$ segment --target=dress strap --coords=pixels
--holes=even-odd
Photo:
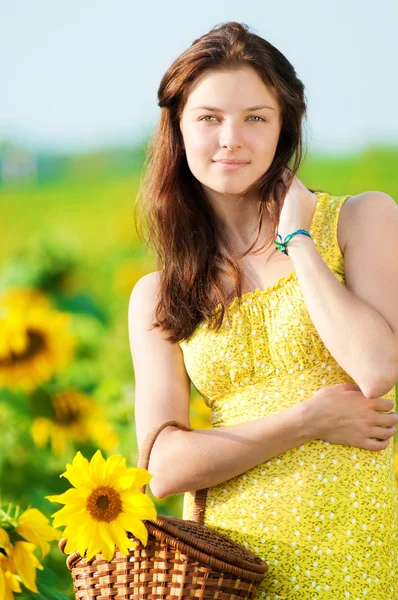
[[[338,239],[338,224],[341,207],[344,203],[351,195],[339,196],[334,196],[326,192],[317,193],[319,203],[317,207],[316,216],[314,219],[312,227],[312,238],[319,252],[332,271],[339,275],[340,277],[344,277],[344,257],[339,246]]]

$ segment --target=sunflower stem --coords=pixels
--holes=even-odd
[[[1,508],[0,509],[0,524],[4,524],[11,525],[16,528],[18,525],[18,521],[15,513],[13,518],[11,515],[12,504],[9,504],[7,512]]]

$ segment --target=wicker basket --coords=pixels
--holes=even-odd
[[[174,517],[158,515],[155,521],[143,520],[148,532],[148,542],[146,546],[129,533],[131,539],[137,541],[137,547],[131,549],[128,557],[117,550],[109,563],[99,553],[87,563],[77,551],[67,557],[66,563],[72,574],[76,599],[117,600],[186,600],[194,598],[224,600],[252,599],[259,584],[264,578],[268,569],[266,562],[240,545],[209,527],[203,525],[207,489],[195,491],[193,520],[184,520]],[[176,421],[167,421],[146,436],[140,455],[139,466],[148,470],[150,453],[157,437],[166,426],[174,426],[187,431],[192,429]],[[67,541],[64,537],[58,544],[63,552]],[[145,493],[146,485],[140,489]]]

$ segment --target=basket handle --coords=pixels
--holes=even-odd
[[[149,465],[150,455],[155,441],[163,429],[168,426],[174,426],[186,431],[192,431],[192,428],[184,424],[174,420],[169,420],[158,426],[148,433],[145,438],[139,455],[138,463],[138,467],[143,468],[147,470]],[[202,526],[204,522],[204,514],[207,492],[207,488],[194,491],[194,503],[192,520],[199,523]],[[141,492],[146,493],[146,484],[140,488]]]

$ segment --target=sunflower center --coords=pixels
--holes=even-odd
[[[0,365],[9,366],[19,363],[27,361],[43,349],[45,346],[44,338],[40,332],[33,330],[27,330],[28,343],[24,351],[20,353],[16,353],[11,349],[9,356],[0,360]]]
[[[70,426],[80,422],[82,418],[80,402],[72,395],[66,392],[57,396],[52,400],[55,411],[57,423],[64,426]]]
[[[109,507],[110,501],[108,496],[101,496],[97,499],[96,504],[96,506],[100,509],[105,509]]]
[[[110,522],[116,519],[118,515],[122,512],[122,502],[119,493],[114,489],[108,486],[100,486],[93,490],[93,491],[88,498],[86,503],[86,507],[92,518],[97,521],[103,521]]]

